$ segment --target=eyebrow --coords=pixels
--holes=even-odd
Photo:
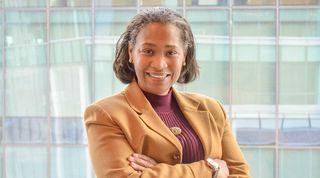
[[[156,45],[152,43],[144,43],[141,45],[146,46],[150,46],[155,47]],[[165,47],[170,48],[177,48],[177,46],[175,45],[165,45]]]

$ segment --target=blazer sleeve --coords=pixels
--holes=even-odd
[[[94,170],[98,178],[139,178],[137,177],[146,178],[154,177],[161,178],[166,178],[171,177],[180,178],[212,178],[212,172],[204,160],[188,164],[179,164],[173,165],[161,163],[151,168],[148,168],[141,172],[135,171],[129,164],[128,157],[134,152],[121,129],[113,119],[98,105],[94,104],[86,109],[84,118],[88,139],[88,146],[91,159]]]
[[[237,142],[233,134],[228,120],[227,119],[226,114],[221,104],[218,102],[223,112],[225,120],[224,129],[222,137],[222,152],[223,152],[222,156],[222,160],[226,161],[227,164],[229,169],[230,176],[227,177],[229,178],[249,178],[251,177],[249,173],[249,167],[245,160],[245,159]]]

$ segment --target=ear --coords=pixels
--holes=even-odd
[[[131,43],[129,41],[128,45],[128,49],[129,59],[127,60],[132,59],[133,55],[133,51],[132,53],[133,49],[133,47]]]

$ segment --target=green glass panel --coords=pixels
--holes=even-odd
[[[5,2],[4,3],[5,7],[46,7],[46,0],[1,0]],[[1,6],[1,2],[0,0],[0,4]]]
[[[15,178],[27,177],[38,178],[42,178],[47,177],[47,148],[45,147],[37,147],[33,148],[21,147],[8,147],[7,146],[5,156],[6,154],[6,177]]]
[[[316,9],[300,9],[296,10],[290,9],[286,9],[288,10],[280,10],[280,15],[279,13],[280,19],[280,36],[287,37],[320,37],[320,10]]]
[[[104,36],[116,36],[120,35],[125,31],[127,24],[136,13],[137,13],[136,10],[111,10],[105,11],[97,10],[96,15],[96,19],[95,24],[96,22],[96,30],[95,35],[96,33],[96,39],[98,39]]]
[[[228,103],[229,100],[227,90],[228,92],[228,75],[229,65],[227,61],[199,61],[200,71],[200,76],[197,80],[186,85],[185,90],[204,94],[211,97],[216,99],[225,104],[229,104]]]
[[[55,117],[82,117],[84,111],[86,107],[90,104],[89,89],[89,67],[87,64],[77,63],[67,64],[56,64],[51,66],[50,75],[50,86],[51,96],[50,94],[51,100],[51,115]]]
[[[50,6],[55,7],[91,7],[92,0],[50,0]]]
[[[273,149],[252,148],[242,148],[242,151],[250,167],[251,175],[254,178],[274,178],[275,176],[275,154]]]
[[[186,13],[186,17],[188,20],[191,26],[193,32],[196,36],[199,35],[206,35],[223,36],[227,36],[228,34],[228,12],[224,10],[187,10]]]
[[[7,66],[28,66],[41,65],[46,64],[46,48],[45,44],[46,40],[46,17],[44,12],[26,12],[20,11],[18,12],[7,12],[6,15],[6,20],[5,18],[7,24],[5,37],[6,45],[6,62]]]
[[[281,149],[279,153],[279,178],[302,178],[300,177],[309,178],[318,178],[320,174],[319,164],[320,162],[320,151],[318,150],[306,149],[299,149],[295,150],[289,149]]]
[[[51,41],[50,50],[50,59],[51,63],[64,63],[83,62],[87,62],[91,57],[91,18],[90,11],[79,10],[77,11],[55,11],[51,13],[50,20],[50,37]]]
[[[51,153],[51,177],[56,178],[72,178],[70,177],[79,178],[92,178],[96,177],[93,174],[92,169],[90,165],[89,155],[87,149],[82,147],[78,148],[59,147],[57,148],[52,148]]]
[[[272,10],[234,10],[232,14],[233,24],[232,32],[234,36],[245,36],[264,37],[274,37],[276,33],[275,20],[275,12]]]
[[[95,0],[95,5],[96,7],[105,6],[136,6],[137,2],[137,0]]]

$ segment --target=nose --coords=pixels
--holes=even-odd
[[[162,54],[162,55],[157,56],[152,60],[151,67],[157,70],[161,70],[167,67],[167,61],[165,55]]]

